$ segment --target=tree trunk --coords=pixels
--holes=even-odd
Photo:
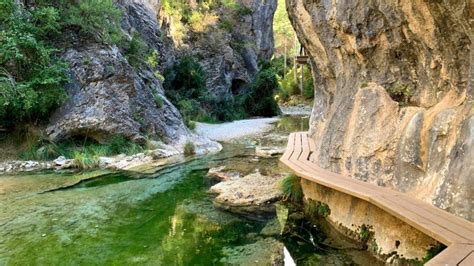
[[[303,89],[304,73],[304,65],[301,65],[300,74],[300,93],[302,97],[303,95]]]
[[[287,71],[287,44],[285,40],[284,53],[284,66],[283,79],[285,78]]]

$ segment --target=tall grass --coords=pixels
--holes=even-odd
[[[74,164],[75,168],[84,169],[89,169],[99,167],[100,161],[100,156],[97,154],[86,152],[75,151],[73,156]]]
[[[114,136],[109,143],[101,144],[89,139],[81,140],[71,140],[66,142],[56,143],[51,142],[41,134],[25,134],[25,147],[19,154],[19,158],[23,160],[36,160],[40,161],[51,160],[61,156],[74,160],[76,167],[84,169],[98,167],[100,157],[122,154],[130,155],[139,153],[144,151],[143,147],[121,136]]]
[[[188,156],[193,155],[196,153],[195,147],[194,143],[193,143],[189,141],[185,144],[184,149],[184,155]]]
[[[301,178],[295,175],[289,175],[282,180],[280,184],[280,188],[283,194],[283,199],[287,201],[292,201],[290,202],[298,203],[302,201],[304,195],[303,192],[300,181],[301,181]]]

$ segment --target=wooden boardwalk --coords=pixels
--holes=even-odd
[[[289,167],[299,176],[322,185],[367,201],[373,204],[447,246],[445,250],[427,263],[427,265],[451,265],[474,266],[474,224],[431,205],[396,191],[374,185],[348,177],[337,174],[321,168],[309,160],[311,154],[315,149],[315,144],[305,131],[290,134],[287,148],[280,161]]]

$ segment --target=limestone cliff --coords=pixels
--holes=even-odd
[[[104,45],[93,41],[67,36],[66,47],[62,57],[70,66],[71,83],[66,87],[70,98],[52,117],[47,132],[51,139],[56,141],[78,136],[92,138],[104,143],[111,135],[120,134],[141,143],[146,138],[159,139],[182,148],[186,141],[190,140],[205,150],[219,148],[216,144],[194,134],[187,129],[178,110],[166,99],[161,82],[156,74],[156,70],[147,65],[133,66],[128,59],[125,51],[115,46]],[[204,11],[198,10],[207,16],[193,24],[176,21],[176,17],[168,14],[164,11],[164,1],[156,0],[126,0],[115,2],[122,14],[121,28],[126,38],[130,40],[137,34],[149,48],[158,52],[158,70],[162,72],[174,64],[183,56],[192,55],[198,58],[206,73],[207,86],[216,96],[224,98],[229,97],[251,81],[258,69],[258,60],[269,60],[273,53],[273,31],[272,27],[273,15],[276,9],[276,0],[236,0],[230,9],[219,7]],[[198,2],[191,0],[183,2],[190,12],[194,12]]]
[[[172,57],[176,60],[185,55],[191,55],[199,59],[199,62],[207,74],[207,88],[216,96],[223,98],[230,97],[252,81],[258,69],[258,60],[268,60],[272,58],[274,48],[273,25],[273,18],[277,5],[277,0],[244,0],[226,1],[233,4],[228,8],[218,4],[214,7],[204,8],[197,4],[201,1],[187,0],[183,3],[193,12],[198,12],[203,14],[198,23],[182,23],[183,17],[169,15],[161,7],[159,14],[163,29],[166,33],[167,39],[171,39],[172,45],[170,50],[172,54],[168,53],[168,57]],[[220,3],[219,0],[213,3]]]
[[[286,0],[289,16],[301,42],[311,56],[315,81],[315,101],[310,124],[312,137],[317,141],[317,151],[311,156],[320,166],[362,180],[402,191],[470,220],[474,220],[474,109],[473,105],[474,84],[474,10],[471,1],[354,1]]]
[[[121,49],[115,46],[106,45],[92,41],[68,36],[64,41],[66,47],[62,57],[70,66],[70,83],[66,88],[69,96],[68,101],[52,116],[47,132],[52,140],[57,141],[75,137],[86,137],[94,139],[100,142],[105,142],[115,135],[119,134],[137,142],[144,142],[146,137],[157,140],[161,140],[172,145],[181,150],[187,141],[195,142],[199,152],[203,152],[220,149],[220,145],[205,138],[196,135],[187,129],[178,110],[165,97],[161,82],[149,65],[132,66]],[[131,38],[133,32],[138,33],[148,46],[165,54],[166,48],[161,38],[161,31],[154,7],[153,1],[126,0],[117,2],[117,6],[122,10],[122,29],[127,38]]]

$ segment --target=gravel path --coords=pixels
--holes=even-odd
[[[207,137],[212,140],[225,142],[232,140],[259,134],[271,130],[273,126],[272,123],[277,122],[280,118],[276,117],[274,118],[264,118],[252,119],[240,120],[226,123],[218,124],[196,123],[196,133],[203,136]]]

